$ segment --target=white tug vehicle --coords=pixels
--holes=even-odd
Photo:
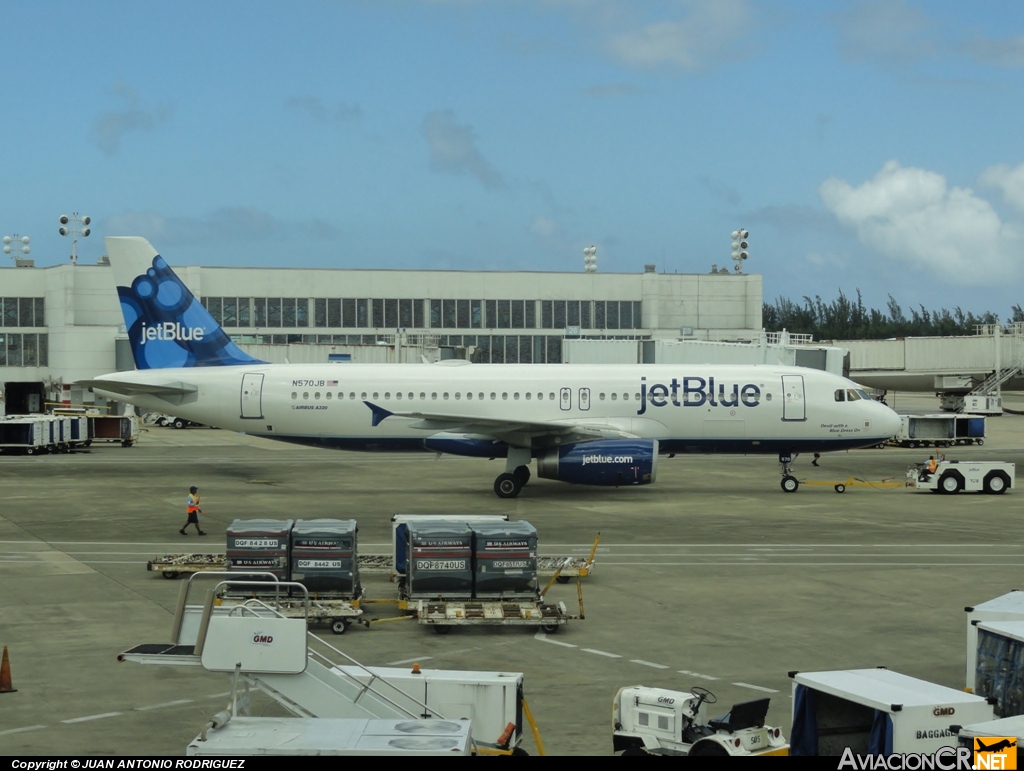
[[[764,722],[770,699],[764,698],[733,705],[729,713],[721,717],[707,720],[702,707],[718,702],[717,698],[706,688],[692,687],[688,693],[641,686],[623,687],[616,693],[612,707],[613,745],[615,752],[631,755],[752,756],[789,754],[789,745],[779,728],[766,726]]]

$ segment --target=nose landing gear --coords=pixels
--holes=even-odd
[[[785,453],[780,453],[779,458],[782,473],[781,486],[782,490],[787,493],[792,493],[797,491],[800,483],[792,474],[792,458],[791,454]]]

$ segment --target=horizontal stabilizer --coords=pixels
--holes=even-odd
[[[197,386],[178,381],[158,384],[121,381],[111,379],[79,380],[76,385],[112,393],[127,397],[143,395],[155,396],[171,403],[179,404],[194,400],[194,396],[198,391]]]

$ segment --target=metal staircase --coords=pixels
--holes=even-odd
[[[1022,372],[1022,366],[1012,366],[1003,368],[994,372],[984,381],[969,392],[970,395],[988,395],[1008,381]]]
[[[118,655],[118,660],[150,665],[192,666],[233,676],[231,714],[248,715],[252,688],[264,693],[297,718],[422,720],[427,718],[472,719],[473,743],[479,748],[490,747],[506,754],[521,741],[522,674],[515,673],[465,672],[367,667],[307,630],[310,598],[302,583],[279,582],[272,574],[203,572],[182,583],[174,617],[170,642],[140,644]],[[290,598],[303,597],[306,617],[286,617],[274,609],[276,601]],[[219,578],[200,605],[188,602],[194,579]],[[217,599],[230,589],[252,591],[258,586],[262,597],[250,597],[240,604],[221,606]],[[458,699],[443,696],[444,689],[460,691]],[[239,580],[239,576],[264,576],[266,580]],[[485,700],[473,707],[474,695]]]

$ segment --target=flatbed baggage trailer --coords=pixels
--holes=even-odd
[[[285,618],[307,618],[308,624],[325,624],[337,635],[343,634],[352,623],[360,623],[368,627],[370,622],[364,620],[359,598],[310,597],[308,609],[304,599],[274,598],[272,592],[246,595],[226,594],[215,599],[215,606],[228,609],[248,605],[251,612],[257,612],[248,601],[255,599],[267,604]]]
[[[548,634],[553,634],[571,619],[583,619],[582,613],[575,617],[569,615],[564,603],[548,604],[541,601],[429,600],[404,600],[399,602],[400,609],[412,612],[419,624],[432,626],[437,634],[447,634],[453,626],[499,625],[504,626],[533,626]]]
[[[205,571],[226,569],[225,554],[167,554],[153,557],[147,564],[147,571],[161,573],[165,579],[175,579],[182,575]],[[538,575],[547,578],[558,574],[557,582],[564,584],[570,582],[573,578],[589,576],[593,571],[597,545],[600,537],[600,532],[588,557],[538,556]],[[358,559],[359,573],[385,573],[394,578],[394,563],[392,555],[380,554],[359,554]]]

